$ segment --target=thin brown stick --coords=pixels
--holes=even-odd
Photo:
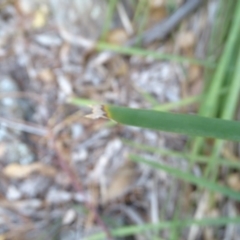
[[[90,39],[88,39],[78,35],[79,36],[76,36],[67,31],[61,24],[58,24],[57,28],[58,28],[59,33],[62,38],[63,39],[67,42],[73,45],[83,47],[86,49],[90,49],[88,50],[94,49],[96,43],[97,42]]]
[[[144,32],[142,36],[142,45],[146,45],[156,40],[162,40],[166,38],[177,26],[178,24],[192,12],[196,10],[200,5],[204,3],[204,0],[188,0],[178,9],[170,16],[168,17],[151,28],[145,31]],[[58,29],[59,33],[64,40],[69,43],[78,46],[84,47],[89,50],[94,48],[97,43],[95,41],[88,39],[83,38],[79,36],[76,36],[72,34],[67,30],[61,26],[58,26]],[[128,46],[133,46],[139,39],[138,37],[134,37],[127,41],[125,45]]]
[[[156,40],[162,40],[166,38],[176,27],[179,23],[204,2],[204,0],[188,0],[177,10],[169,17],[162,21],[158,23],[154,26],[148,30],[143,33],[142,40],[143,45],[149,44],[150,43]],[[132,38],[134,39],[130,39],[127,43],[128,47],[133,45],[137,42],[139,38]]]
[[[58,154],[58,149],[55,143],[54,144],[54,149],[57,155],[58,162],[63,171],[68,175],[71,181],[72,185],[75,190],[76,191],[81,193],[83,190],[83,188],[80,182],[76,173],[67,163],[61,156],[62,155]],[[102,219],[98,212],[96,208],[93,204],[86,202],[85,205],[93,214],[97,222],[101,227],[105,233],[107,237],[108,240],[113,240],[113,238],[108,228]]]
[[[67,117],[62,121],[56,125],[52,128],[52,131],[54,135],[58,134],[59,132],[67,126],[71,124],[76,121],[79,121],[79,118],[84,116],[82,112],[80,110],[76,112]]]
[[[34,100],[38,102],[43,102],[43,100],[40,95],[36,94],[37,93],[27,92],[21,92],[18,91],[14,92],[0,92],[0,99],[5,98],[28,98]]]

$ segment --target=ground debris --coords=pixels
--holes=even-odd
[[[56,173],[56,171],[53,167],[40,163],[34,163],[26,165],[21,165],[16,163],[12,163],[12,164],[7,165],[3,170],[4,175],[10,178],[17,179],[25,178],[30,176],[31,174],[35,173],[39,173],[42,175],[50,177],[54,177]]]
[[[114,104],[123,106],[158,109],[167,105],[167,111],[194,112],[197,106],[196,102],[185,107],[170,107],[182,99],[201,94],[204,69],[201,65],[187,63],[176,58],[170,61],[166,58],[157,60],[150,56],[144,58],[140,56],[138,50],[141,45],[141,36],[134,47],[137,54],[130,56],[97,49],[96,45],[98,38],[120,47],[142,32],[144,36],[147,29],[167,18],[183,4],[191,1],[168,1],[164,0],[136,1],[144,4],[136,11],[134,1],[117,0],[115,13],[109,24],[105,23],[107,8],[107,1],[101,0],[20,0],[0,2],[0,240],[14,239],[18,240],[43,239],[76,240],[110,229],[132,224],[139,225],[172,219],[180,208],[179,218],[194,217],[194,207],[198,205],[201,197],[193,186],[184,187],[182,182],[171,177],[163,171],[158,171],[143,164],[133,164],[130,159],[130,154],[136,154],[185,171],[190,167],[184,157],[163,155],[126,144],[126,140],[141,144],[147,147],[173,151],[184,152],[186,145],[186,138],[167,133],[162,133],[131,127],[125,127],[109,120],[102,108],[102,104]],[[218,1],[206,1],[206,6],[182,21],[180,27],[170,33],[170,37],[164,41],[157,40],[145,45],[144,50],[152,50],[161,56],[178,56],[197,58],[206,56],[206,44],[214,18],[214,14]],[[221,196],[214,196],[215,205],[207,213],[201,209],[200,213],[215,217],[221,214],[233,216],[239,214],[234,202],[228,202]],[[238,239],[235,229],[230,226],[218,231],[206,229],[199,235],[202,240],[216,239],[216,231],[224,239]],[[238,173],[231,173],[225,182],[234,190],[240,191],[240,182]],[[161,232],[154,231],[155,238],[169,239],[173,236],[168,229]],[[83,99],[81,108],[67,103],[68,98],[77,97]],[[87,115],[89,111],[84,99],[91,99],[98,105],[93,107],[93,114]],[[135,239],[153,239],[151,231],[131,237]],[[199,177],[203,174],[201,165],[197,165],[192,168],[193,174]],[[189,229],[179,232],[179,239],[187,239]],[[203,206],[208,210],[208,202],[202,197]],[[192,230],[194,237],[200,232]],[[147,14],[147,3],[151,7]],[[104,32],[105,27],[109,27],[109,31]],[[86,115],[94,120],[86,119]],[[183,203],[177,204],[183,198]]]

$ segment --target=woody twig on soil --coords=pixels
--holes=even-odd
[[[58,148],[55,142],[53,142],[54,150],[56,154],[56,158],[59,164],[62,169],[69,177],[72,185],[75,190],[76,191],[80,193],[83,191],[83,188],[80,182],[76,173],[69,165],[66,161],[67,160],[63,159],[59,153]],[[86,206],[88,210],[92,212],[97,222],[101,227],[102,228],[106,235],[108,240],[113,240],[113,238],[108,228],[102,219],[96,207],[92,203],[86,202],[85,205]]]

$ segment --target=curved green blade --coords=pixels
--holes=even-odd
[[[158,130],[177,133],[189,135],[194,136],[199,136],[213,138],[226,139],[236,141],[240,141],[240,122],[220,119],[214,118],[209,118],[196,115],[178,114],[151,110],[135,109],[124,107],[120,107],[112,105],[104,105],[103,110],[106,114],[107,117],[119,123],[127,125]]]

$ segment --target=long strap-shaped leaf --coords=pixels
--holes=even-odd
[[[221,119],[213,118],[202,117],[197,115],[178,114],[151,110],[135,109],[110,105],[104,105],[102,109],[105,116],[119,123],[127,125],[158,130],[183,134],[194,136],[198,136],[231,140],[236,141],[240,141],[240,122],[236,121],[230,121]],[[97,117],[101,117],[101,113],[97,111]]]
[[[196,185],[196,186],[205,188],[207,190],[216,192],[235,200],[240,201],[240,193],[229,188],[214,182],[210,181],[207,179],[201,177],[197,177],[188,172],[182,171],[176,168],[171,167],[157,162],[146,159],[136,155],[130,155],[130,159],[136,162],[138,162],[146,164],[154,168],[155,169],[160,169],[173,176],[180,179],[192,184]]]

